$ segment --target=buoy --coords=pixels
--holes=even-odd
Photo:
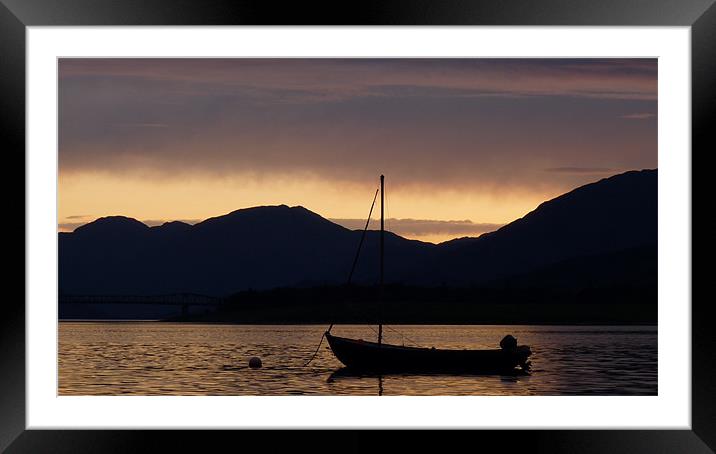
[[[252,368],[261,368],[262,366],[262,362],[260,358],[256,357],[252,357],[249,361],[249,367]]]

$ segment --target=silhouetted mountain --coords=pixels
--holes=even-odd
[[[118,237],[140,235],[145,233],[150,227],[135,219],[122,216],[111,216],[97,219],[93,222],[86,224],[75,229],[74,233],[82,235],[86,238],[93,236],[105,238],[110,237]]]
[[[302,207],[280,205],[242,209],[192,225],[176,221],[151,228],[134,219],[118,216],[98,219],[69,233],[59,233],[59,287],[62,294],[141,294],[196,293],[221,296],[244,290],[341,284],[347,279],[361,234],[333,223]],[[619,268],[618,264],[630,262],[632,256],[618,252],[643,247],[655,247],[657,234],[657,170],[625,173],[584,186],[543,204],[523,218],[481,237],[455,240],[437,245],[407,239],[386,232],[385,281],[406,284],[464,286],[493,284],[511,276],[521,276],[542,269],[557,286],[570,271],[579,268],[599,282],[600,276],[620,268],[622,274],[614,278],[622,283],[648,272],[636,265]],[[354,279],[356,283],[372,285],[378,280],[378,231],[368,231]],[[581,265],[567,265],[560,270],[559,265],[573,259]]]
[[[524,217],[473,240],[459,240],[442,244],[434,253],[424,270],[430,270],[422,275],[424,282],[436,284],[467,285],[482,283],[525,272],[580,256],[598,255],[646,245],[657,245],[657,170],[644,170],[627,172],[586,185],[542,204]]]
[[[169,222],[166,222],[159,226],[150,227],[155,231],[172,232],[178,233],[180,232],[184,232],[191,229],[192,225],[184,222],[178,221],[173,221]]]
[[[193,226],[181,223],[169,223],[151,229],[137,220],[121,217],[103,218],[77,229],[72,233],[60,233],[59,238],[60,292],[65,294],[157,294],[190,292],[211,295],[223,295],[250,288],[263,289],[281,286],[306,286],[346,282],[360,237],[360,231],[351,231],[331,222],[304,208],[281,205],[249,208],[206,220]],[[388,233],[385,240],[394,262],[385,270],[397,275],[399,265],[414,263],[435,245],[410,240]],[[369,232],[355,275],[355,282],[378,282],[377,258],[378,232]]]
[[[658,275],[657,244],[653,243],[646,245],[604,254],[581,256],[572,258],[526,272],[499,279],[486,283],[483,287],[498,289],[557,289],[564,290],[591,289],[598,288],[603,289],[628,288],[635,289],[656,288]]]

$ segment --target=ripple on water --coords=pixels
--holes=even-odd
[[[511,333],[521,342],[533,346],[532,375],[522,377],[426,375],[370,376],[333,376],[342,367],[328,347],[322,347],[308,367],[302,367],[313,354],[325,326],[257,326],[150,323],[73,323],[61,322],[59,341],[59,393],[63,395],[333,395],[375,395],[381,391],[386,395],[655,395],[657,391],[657,332],[655,327],[455,326],[394,326],[419,345],[449,348],[495,348],[504,334]],[[335,326],[335,334],[368,339],[375,336],[370,328],[363,326]],[[261,357],[265,367],[259,369],[248,368],[248,360],[253,356]],[[401,344],[403,339],[388,330],[385,342]]]

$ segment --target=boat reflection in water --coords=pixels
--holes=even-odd
[[[485,374],[474,372],[449,373],[435,372],[409,372],[391,373],[360,371],[355,370],[348,367],[342,367],[332,372],[325,381],[329,384],[341,381],[360,380],[370,380],[374,379],[377,380],[378,389],[377,395],[381,397],[384,393],[384,378],[403,378],[414,379],[420,377],[434,377],[438,378],[447,377],[463,377],[464,379],[484,377],[495,376],[495,374]],[[515,383],[522,379],[530,376],[529,372],[519,369],[514,370],[500,375],[500,382]]]

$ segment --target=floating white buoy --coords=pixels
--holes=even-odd
[[[249,361],[249,367],[252,368],[261,368],[262,366],[262,362],[260,358],[256,357],[252,357]]]

